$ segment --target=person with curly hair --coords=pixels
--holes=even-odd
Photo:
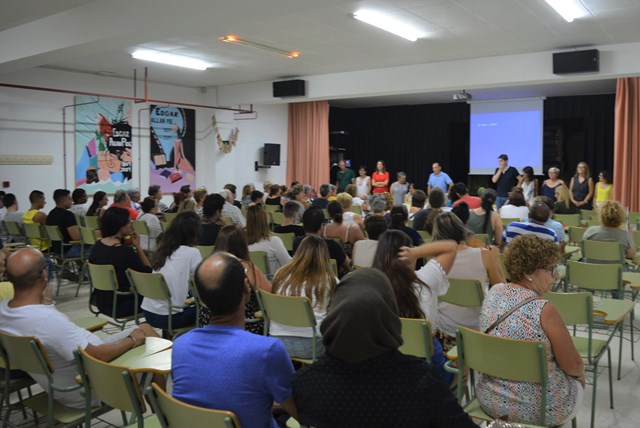
[[[636,255],[637,247],[632,235],[629,231],[620,229],[625,220],[626,213],[624,208],[618,201],[604,201],[599,208],[600,226],[592,226],[587,229],[584,234],[583,239],[587,240],[606,241],[611,241],[622,242],[626,258],[632,258]]]
[[[584,389],[584,364],[574,344],[558,309],[550,302],[541,297],[550,290],[557,277],[558,246],[551,241],[530,234],[514,238],[504,253],[504,265],[511,282],[495,284],[485,297],[480,316],[480,331],[495,336],[520,340],[543,341],[547,355],[547,397],[545,426],[556,426],[572,419],[582,400]],[[536,424],[540,414],[541,384],[506,380],[480,373],[476,388],[478,400],[483,410],[492,417],[503,418],[515,423]]]

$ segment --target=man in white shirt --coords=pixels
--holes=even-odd
[[[218,193],[225,199],[225,203],[222,209],[222,217],[230,217],[234,222],[236,224],[243,228],[246,227],[246,220],[242,213],[240,209],[233,204],[233,195],[231,191],[227,189],[222,190]]]
[[[14,298],[0,302],[0,330],[10,334],[22,336],[36,336],[45,348],[54,371],[53,376],[55,383],[60,386],[76,386],[77,369],[72,352],[79,347],[95,358],[104,361],[109,361],[130,350],[145,343],[146,337],[157,336],[149,325],[144,324],[137,328],[118,333],[105,340],[75,325],[70,319],[51,304],[47,289],[48,277],[47,266],[42,253],[32,248],[23,248],[12,254],[6,264],[7,276],[14,288]],[[74,408],[84,408],[85,400],[78,389],[77,391],[66,393],[55,392],[55,397],[61,404]],[[48,381],[45,375],[30,374],[36,381],[45,388]]]

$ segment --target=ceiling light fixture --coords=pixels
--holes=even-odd
[[[560,15],[568,22],[573,22],[574,18],[579,18],[587,14],[582,4],[577,1],[569,0],[544,0]]]
[[[359,10],[353,14],[353,17],[358,20],[366,23],[391,33],[411,41],[415,41],[419,38],[423,37],[424,35],[421,31],[408,25],[385,14],[369,10]]]
[[[234,35],[227,35],[219,38],[222,42],[230,43],[239,44],[263,50],[284,56],[288,58],[297,58],[303,54],[298,51],[288,51],[272,47],[242,39]]]
[[[212,65],[211,64],[195,58],[158,51],[141,49],[133,52],[132,54],[132,58],[148,61],[169,65],[188,68],[198,70],[205,70]]]

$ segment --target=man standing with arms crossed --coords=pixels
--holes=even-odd
[[[492,182],[496,184],[496,190],[497,194],[496,203],[496,208],[499,210],[502,206],[507,201],[509,192],[511,192],[512,188],[518,184],[518,173],[517,169],[508,165],[508,157],[505,153],[498,156],[499,166],[496,170],[492,178]]]

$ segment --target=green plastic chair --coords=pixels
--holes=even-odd
[[[547,358],[545,344],[539,341],[526,341],[499,337],[486,334],[463,327],[460,327],[457,332],[458,367],[469,368],[469,378],[471,385],[475,385],[475,372],[481,373],[508,380],[541,384],[541,408],[538,420],[540,426],[545,426],[547,395]],[[475,389],[471,387],[470,400],[464,407],[464,411],[468,413],[471,418],[486,421],[491,421],[495,419],[483,411],[475,395]],[[458,376],[457,394],[459,401],[465,388],[465,376]]]
[[[82,350],[75,350],[74,355],[80,376],[83,384],[88,386],[95,394],[97,398],[111,409],[121,410],[124,426],[141,428],[146,427],[161,427],[160,422],[155,414],[144,417],[146,409],[144,399],[135,375],[126,367],[116,365],[96,359]],[[87,412],[85,416],[85,426],[91,426],[91,414]],[[132,413],[132,418],[128,423],[125,412]]]
[[[616,264],[600,264],[571,261],[567,261],[566,286],[573,286],[579,290],[583,289],[592,292],[616,293],[619,299],[602,298],[594,303],[594,307],[615,307],[618,318],[608,322],[604,321],[612,328],[611,336],[615,335],[617,329],[620,334],[618,369],[618,381],[621,377],[621,367],[624,325],[624,320],[629,314],[631,329],[630,327],[631,351],[632,360],[635,360],[634,349],[634,338],[633,315],[635,306],[634,302],[622,299],[623,296],[624,284],[622,280],[622,265]]]
[[[293,242],[295,238],[295,234],[293,233],[277,233],[273,232],[272,235],[280,238],[288,252],[292,252],[293,250]]]
[[[120,327],[123,331],[128,322],[136,319],[134,315],[122,318],[116,317],[117,311],[117,296],[126,296],[133,295],[135,299],[135,306],[138,307],[137,295],[131,291],[124,292],[118,290],[118,282],[114,267],[111,265],[98,265],[87,262],[87,266],[88,270],[91,290],[90,295],[92,294],[94,289],[113,293],[112,308],[111,313],[104,314],[114,319],[110,324]],[[98,315],[102,312],[94,308],[89,298],[89,309],[93,314]]]
[[[26,409],[23,403],[24,399],[22,394],[22,390],[27,389],[29,397],[33,395],[30,387],[36,383],[31,377],[17,378],[11,376],[11,370],[16,368],[10,364],[8,355],[0,343],[0,369],[4,370],[4,374],[0,381],[0,388],[2,391],[2,399],[0,403],[1,414],[5,415],[7,421],[10,417],[11,412],[14,407],[20,407],[22,412],[23,418],[27,419]],[[10,395],[15,392],[18,397],[18,403],[11,404]],[[7,426],[6,423],[2,426]]]
[[[160,422],[162,428],[204,427],[211,428],[239,428],[240,424],[236,415],[230,411],[216,410],[194,406],[180,401],[172,397],[160,388],[154,383],[146,389],[152,407]]]
[[[48,254],[48,250],[50,247],[50,243],[48,238],[44,229],[41,224],[35,223],[25,223],[24,226],[25,236],[26,236],[30,245],[44,253]]]
[[[362,215],[362,207],[359,205],[352,205],[351,207],[351,211],[355,213],[355,214]]]
[[[581,223],[581,219],[580,214],[554,214],[553,219],[561,223],[566,227],[579,227]]]
[[[5,230],[7,231],[8,237],[15,242],[27,243],[27,240],[23,225],[24,224],[13,221],[4,221]]]
[[[143,235],[147,236],[147,246],[146,250],[147,252],[151,252],[151,234],[147,224],[143,221],[138,220],[134,220],[133,222],[132,220],[132,225],[133,231],[139,235]]]
[[[97,216],[85,216],[84,219],[85,226],[91,229],[97,230],[100,229],[100,218]]]
[[[165,212],[163,213],[164,221],[169,224],[177,217],[178,213],[174,213]]]
[[[481,282],[479,280],[471,279],[465,279],[449,278],[450,287],[446,294],[439,297],[439,300],[445,302],[455,305],[467,307],[481,307],[485,296],[483,291]]]
[[[320,336],[317,331],[315,315],[312,309],[310,298],[299,296],[283,296],[266,292],[263,290],[255,290],[264,319],[264,335],[268,335],[270,322],[274,321],[284,325],[295,327],[309,327],[312,331],[312,359],[305,359],[293,357],[290,359],[305,364],[310,364],[316,361],[316,341]]]
[[[109,410],[107,406],[94,407],[86,409],[76,409],[67,407],[54,400],[54,393],[65,393],[74,392],[82,389],[87,399],[87,406],[89,406],[90,392],[87,385],[76,385],[63,387],[55,383],[53,376],[53,370],[46,351],[41,343],[36,337],[26,336],[14,336],[0,331],[0,341],[7,354],[10,361],[17,369],[33,374],[41,375],[47,377],[47,383],[44,387],[44,392],[28,398],[23,401],[25,406],[47,417],[47,427],[73,426],[81,424],[85,421],[87,412],[94,416],[102,414]],[[5,415],[5,424],[9,415]]]
[[[196,247],[199,251],[203,260],[210,256],[211,255],[215,252],[215,245],[205,246],[201,245],[197,245]]]
[[[284,214],[285,213],[276,211],[274,212],[270,212],[271,222],[274,226],[277,225],[282,225],[284,222]]]
[[[44,226],[47,237],[50,243],[58,242],[60,247],[60,251],[56,253],[51,251],[55,265],[57,286],[56,296],[59,295],[60,287],[62,279],[62,274],[66,265],[78,262],[84,262],[83,258],[84,248],[79,257],[69,257],[65,256],[65,252],[74,245],[82,245],[81,241],[65,243],[61,232],[59,226],[55,225],[47,225]],[[79,287],[82,282],[82,269],[79,269],[78,273],[78,284],[76,294],[77,297]]]
[[[578,244],[583,240],[583,236],[587,229],[588,228],[580,227],[576,227],[570,226],[568,229],[569,242],[574,244]]]
[[[504,229],[505,228],[511,223],[514,222],[518,222],[522,221],[518,218],[502,218],[501,216],[501,221]]]
[[[397,350],[406,355],[411,355],[423,358],[430,363],[434,352],[431,326],[428,320],[422,319],[418,319],[400,318],[401,322],[402,330],[403,345]]]
[[[640,212],[629,212],[628,215],[628,223],[633,226],[634,226],[636,231],[640,230]],[[638,244],[638,241],[636,241],[636,244]]]
[[[281,206],[279,205],[264,205],[265,210],[269,213],[277,212],[281,210]]]
[[[267,278],[271,279],[271,274],[269,266],[268,257],[267,252],[263,251],[250,251],[250,261],[267,276]]]
[[[85,216],[80,214],[74,213],[75,218],[76,220],[76,224],[83,227],[86,226],[85,223],[84,218]]]
[[[594,427],[598,371],[598,365],[606,350],[608,361],[609,383],[610,408],[614,409],[611,354],[609,345],[614,335],[610,335],[606,340],[593,338],[593,297],[591,293],[587,292],[579,293],[547,293],[541,297],[548,300],[554,304],[561,315],[564,322],[567,326],[574,326],[574,333],[572,340],[581,357],[586,360],[587,366],[586,370],[590,371],[593,375],[593,385],[591,415],[591,427]],[[575,335],[577,325],[587,326],[588,337],[584,337]]]
[[[338,277],[339,275],[339,271],[337,261],[336,259],[330,259],[330,266],[335,276]]]
[[[580,211],[580,215],[582,220],[598,220],[599,215],[597,210],[591,210],[581,209]]]
[[[591,218],[593,219],[583,219],[581,222],[583,226],[587,228],[590,227],[595,226],[599,226],[600,224],[600,220],[596,218]]]
[[[171,293],[162,274],[160,273],[148,273],[138,272],[131,269],[127,269],[126,274],[129,280],[132,290],[140,297],[157,300],[166,301],[168,314],[172,314],[174,308],[183,309],[186,305],[174,305],[171,301]],[[169,316],[167,332],[172,338],[196,327],[195,322],[193,325],[177,329],[172,328],[172,316]],[[138,319],[144,314],[137,312],[141,310],[136,305],[135,318]],[[199,319],[199,313],[196,313],[196,319]]]
[[[432,238],[431,234],[425,230],[417,230],[418,233],[422,238],[425,243],[428,242],[429,242],[433,239]]]
[[[488,234],[474,234],[475,238],[486,245],[488,245],[490,244]]]
[[[589,261],[606,262],[611,262],[624,264],[625,258],[624,250],[621,242],[609,241],[583,240],[581,241],[581,246],[582,256]]]

